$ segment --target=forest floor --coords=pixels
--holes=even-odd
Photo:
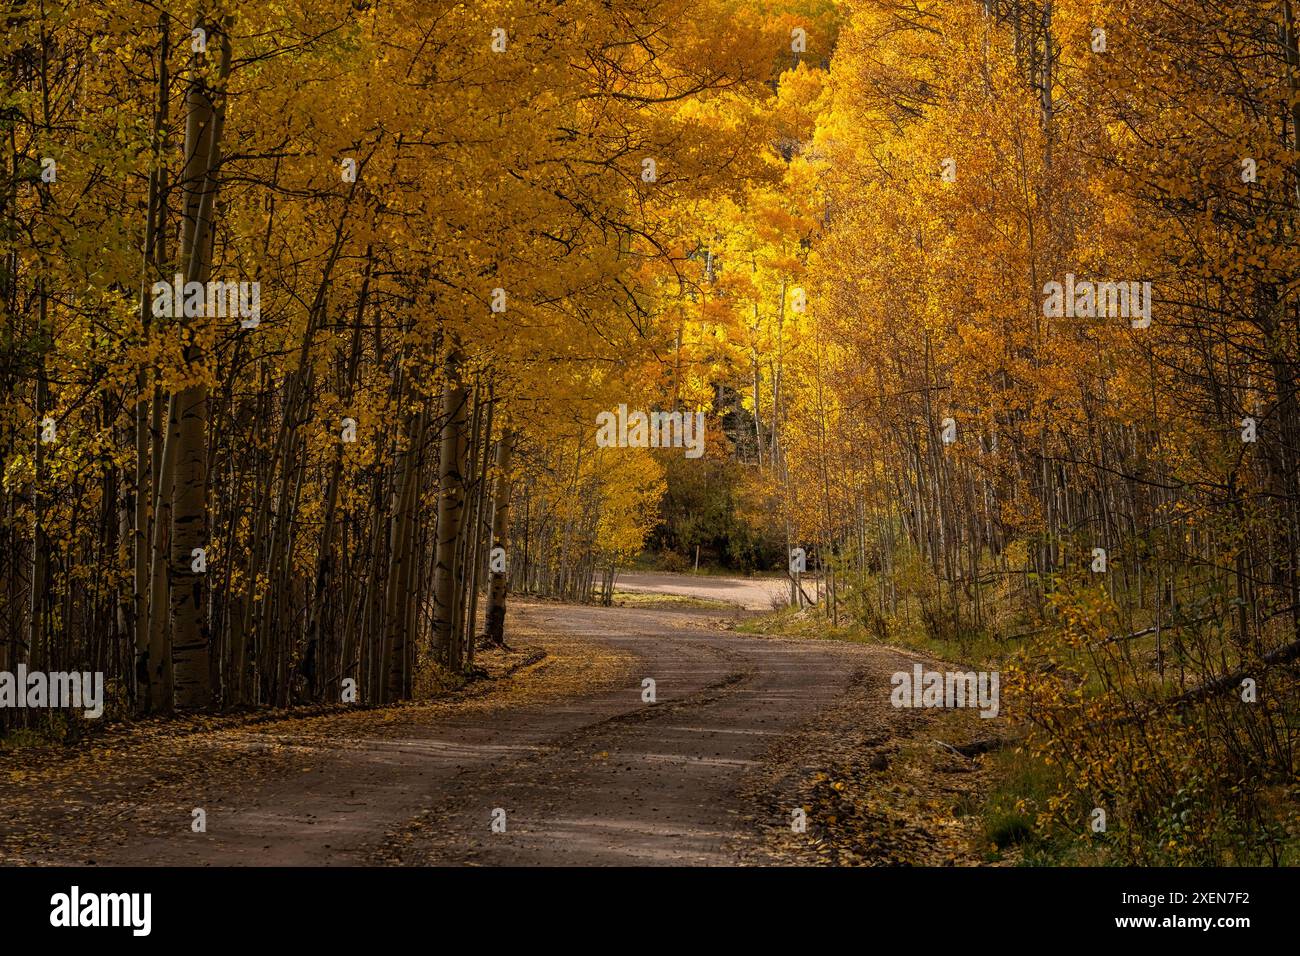
[[[889,706],[890,673],[910,669],[917,656],[893,647],[737,634],[734,621],[769,599],[736,583],[733,609],[640,606],[607,608],[514,600],[507,632],[513,649],[481,656],[490,678],[434,701],[385,708],[151,722],[110,732],[72,747],[0,752],[0,862],[33,864],[188,865],[977,864],[977,808],[988,770],[938,743],[961,744],[997,731],[973,711],[900,710]],[[710,600],[683,577],[673,593]],[[806,811],[806,833],[791,827],[795,807]],[[205,811],[206,832],[192,830],[195,809]],[[654,680],[655,703],[643,702],[644,679]]]

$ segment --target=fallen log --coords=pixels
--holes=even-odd
[[[982,738],[965,744],[955,745],[936,739],[933,742],[955,753],[968,759],[972,759],[977,756],[1018,744],[1024,740],[1023,736],[1003,736]]]

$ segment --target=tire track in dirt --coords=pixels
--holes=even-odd
[[[738,859],[728,844],[751,808],[740,788],[773,746],[838,697],[862,662],[880,657],[878,650],[858,645],[754,638],[706,625],[718,619],[700,613],[547,606],[535,619],[537,625],[604,641],[638,655],[637,674],[656,679],[657,704],[641,704],[639,679],[616,694],[632,704],[614,719],[588,723],[559,747],[461,779],[374,859],[410,863],[501,865],[728,864]],[[506,832],[491,831],[492,811],[505,809]]]

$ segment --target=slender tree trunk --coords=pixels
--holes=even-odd
[[[475,631],[485,549],[490,546],[484,542],[484,510],[487,500],[487,480],[495,404],[493,389],[489,386],[481,447],[478,464],[478,474],[475,481],[475,496],[473,530],[469,543],[470,551],[467,587],[468,591],[468,610],[466,618],[466,646],[468,663],[473,666],[475,645]]]
[[[153,522],[150,553],[151,579],[150,586],[148,664],[149,703],[151,712],[167,712],[172,709],[174,692],[169,617],[165,605],[167,599],[167,562],[163,555],[168,542],[165,536],[170,532],[172,463],[176,447],[173,402],[165,402],[159,390],[155,389],[153,419],[153,447],[152,474],[158,476],[153,489]]]
[[[170,584],[173,668],[176,706],[183,709],[205,708],[211,704],[209,629],[204,572],[196,569],[198,554],[207,548],[208,387],[202,377],[203,352],[197,337],[185,350],[185,358],[194,382],[174,396],[177,425],[177,446],[172,497],[172,526]],[[209,87],[202,74],[204,54],[193,55],[186,104],[185,168],[182,184],[185,200],[181,258],[186,282],[206,283],[210,278],[212,217],[216,188],[215,173],[220,147],[223,112],[216,107],[214,89]],[[228,24],[221,28],[209,29],[209,35],[219,32],[221,48],[218,83],[225,82],[231,55]]]
[[[23,663],[39,651],[44,631],[45,609],[49,598],[47,579],[49,545],[43,524],[43,504],[42,485],[44,481],[45,441],[43,434],[47,396],[45,360],[42,352],[36,385],[35,414],[36,418],[32,492],[33,533],[31,561],[30,609],[29,632],[26,644],[19,646],[15,663]],[[41,319],[40,334],[43,339],[46,334],[46,298],[43,279],[41,284],[40,305]]]
[[[510,468],[515,440],[513,429],[506,428],[503,432],[497,446],[495,463],[496,473],[492,535],[493,547],[506,549],[509,561],[510,500],[512,488]],[[484,633],[489,642],[498,645],[504,644],[504,628],[509,582],[509,565],[503,570],[491,572]]]
[[[158,707],[151,694],[153,683],[150,678],[150,594],[152,582],[150,521],[157,518],[152,508],[154,485],[159,479],[150,450],[151,437],[155,443],[160,437],[151,430],[149,376],[145,367],[138,371],[135,416],[135,465],[133,559],[133,603],[138,705],[145,712]],[[160,35],[158,97],[155,114],[153,167],[150,174],[145,243],[143,252],[140,315],[142,333],[148,336],[151,323],[149,305],[150,275],[161,275],[161,265],[165,260],[165,210],[166,172],[161,159],[165,152],[164,133],[167,126],[169,74],[168,70],[169,34],[167,16],[159,18]]]
[[[454,343],[445,361],[447,381],[444,387],[443,412],[439,465],[439,492],[433,593],[434,613],[432,641],[436,658],[455,671],[462,663],[454,629],[458,596],[456,592],[456,551],[462,522],[464,485],[461,471],[465,440],[467,408],[467,395],[461,379],[461,354]]]
[[[386,591],[383,662],[385,677],[383,702],[388,703],[402,698],[406,685],[409,608],[414,596],[410,592],[410,565],[413,555],[411,544],[418,483],[418,457],[424,429],[424,413],[408,420],[407,446],[399,458],[398,472],[394,484],[394,504],[390,533],[391,551]]]

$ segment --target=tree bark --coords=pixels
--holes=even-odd
[[[170,595],[175,706],[182,709],[206,708],[211,702],[209,631],[204,573],[194,569],[196,551],[207,548],[208,387],[202,377],[203,348],[196,335],[184,351],[193,382],[174,396],[177,423],[172,508]],[[216,96],[201,74],[203,53],[195,53],[191,61],[191,76],[186,98],[185,170],[183,176],[184,210],[181,256],[185,281],[205,283],[210,279],[212,218],[216,187],[214,173],[220,148],[223,113],[215,105]],[[231,54],[229,36],[225,28],[209,29],[209,35],[219,32],[221,48],[218,82],[223,82],[228,72]],[[200,16],[195,26],[204,24]]]
[[[447,379],[444,388],[439,467],[439,495],[437,517],[434,586],[433,648],[436,659],[454,670],[461,666],[459,643],[454,632],[456,601],[456,551],[463,514],[463,478],[461,472],[466,430],[467,396],[461,377],[461,353],[454,343],[445,361]]]
[[[492,535],[493,547],[505,548],[509,562],[510,501],[512,488],[510,470],[515,438],[514,431],[508,428],[503,431],[497,446],[495,463],[496,473]],[[508,562],[504,571],[492,571],[490,577],[484,634],[489,643],[500,645],[504,643],[504,626],[509,585],[509,567]]]
[[[148,713],[158,705],[151,694],[154,684],[150,677],[150,597],[152,582],[150,521],[158,518],[152,507],[155,498],[154,485],[159,479],[150,450],[151,437],[155,444],[162,437],[151,430],[150,399],[145,395],[150,386],[146,368],[138,371],[135,413],[135,462],[133,558],[133,621],[136,662],[137,708]],[[150,175],[145,242],[142,259],[142,280],[140,314],[142,334],[148,335],[151,323],[149,307],[150,275],[161,275],[161,265],[165,260],[165,209],[166,173],[161,161],[168,113],[168,78],[169,34],[167,17],[159,19],[160,38],[158,95],[154,128],[154,160]]]
[[[383,655],[385,674],[384,703],[401,699],[406,689],[408,629],[410,618],[409,609],[412,602],[410,565],[415,555],[411,543],[419,480],[418,458],[424,430],[424,413],[412,417],[408,423],[407,447],[400,456],[394,491],[394,507],[390,534],[391,550],[385,609],[385,643]]]

